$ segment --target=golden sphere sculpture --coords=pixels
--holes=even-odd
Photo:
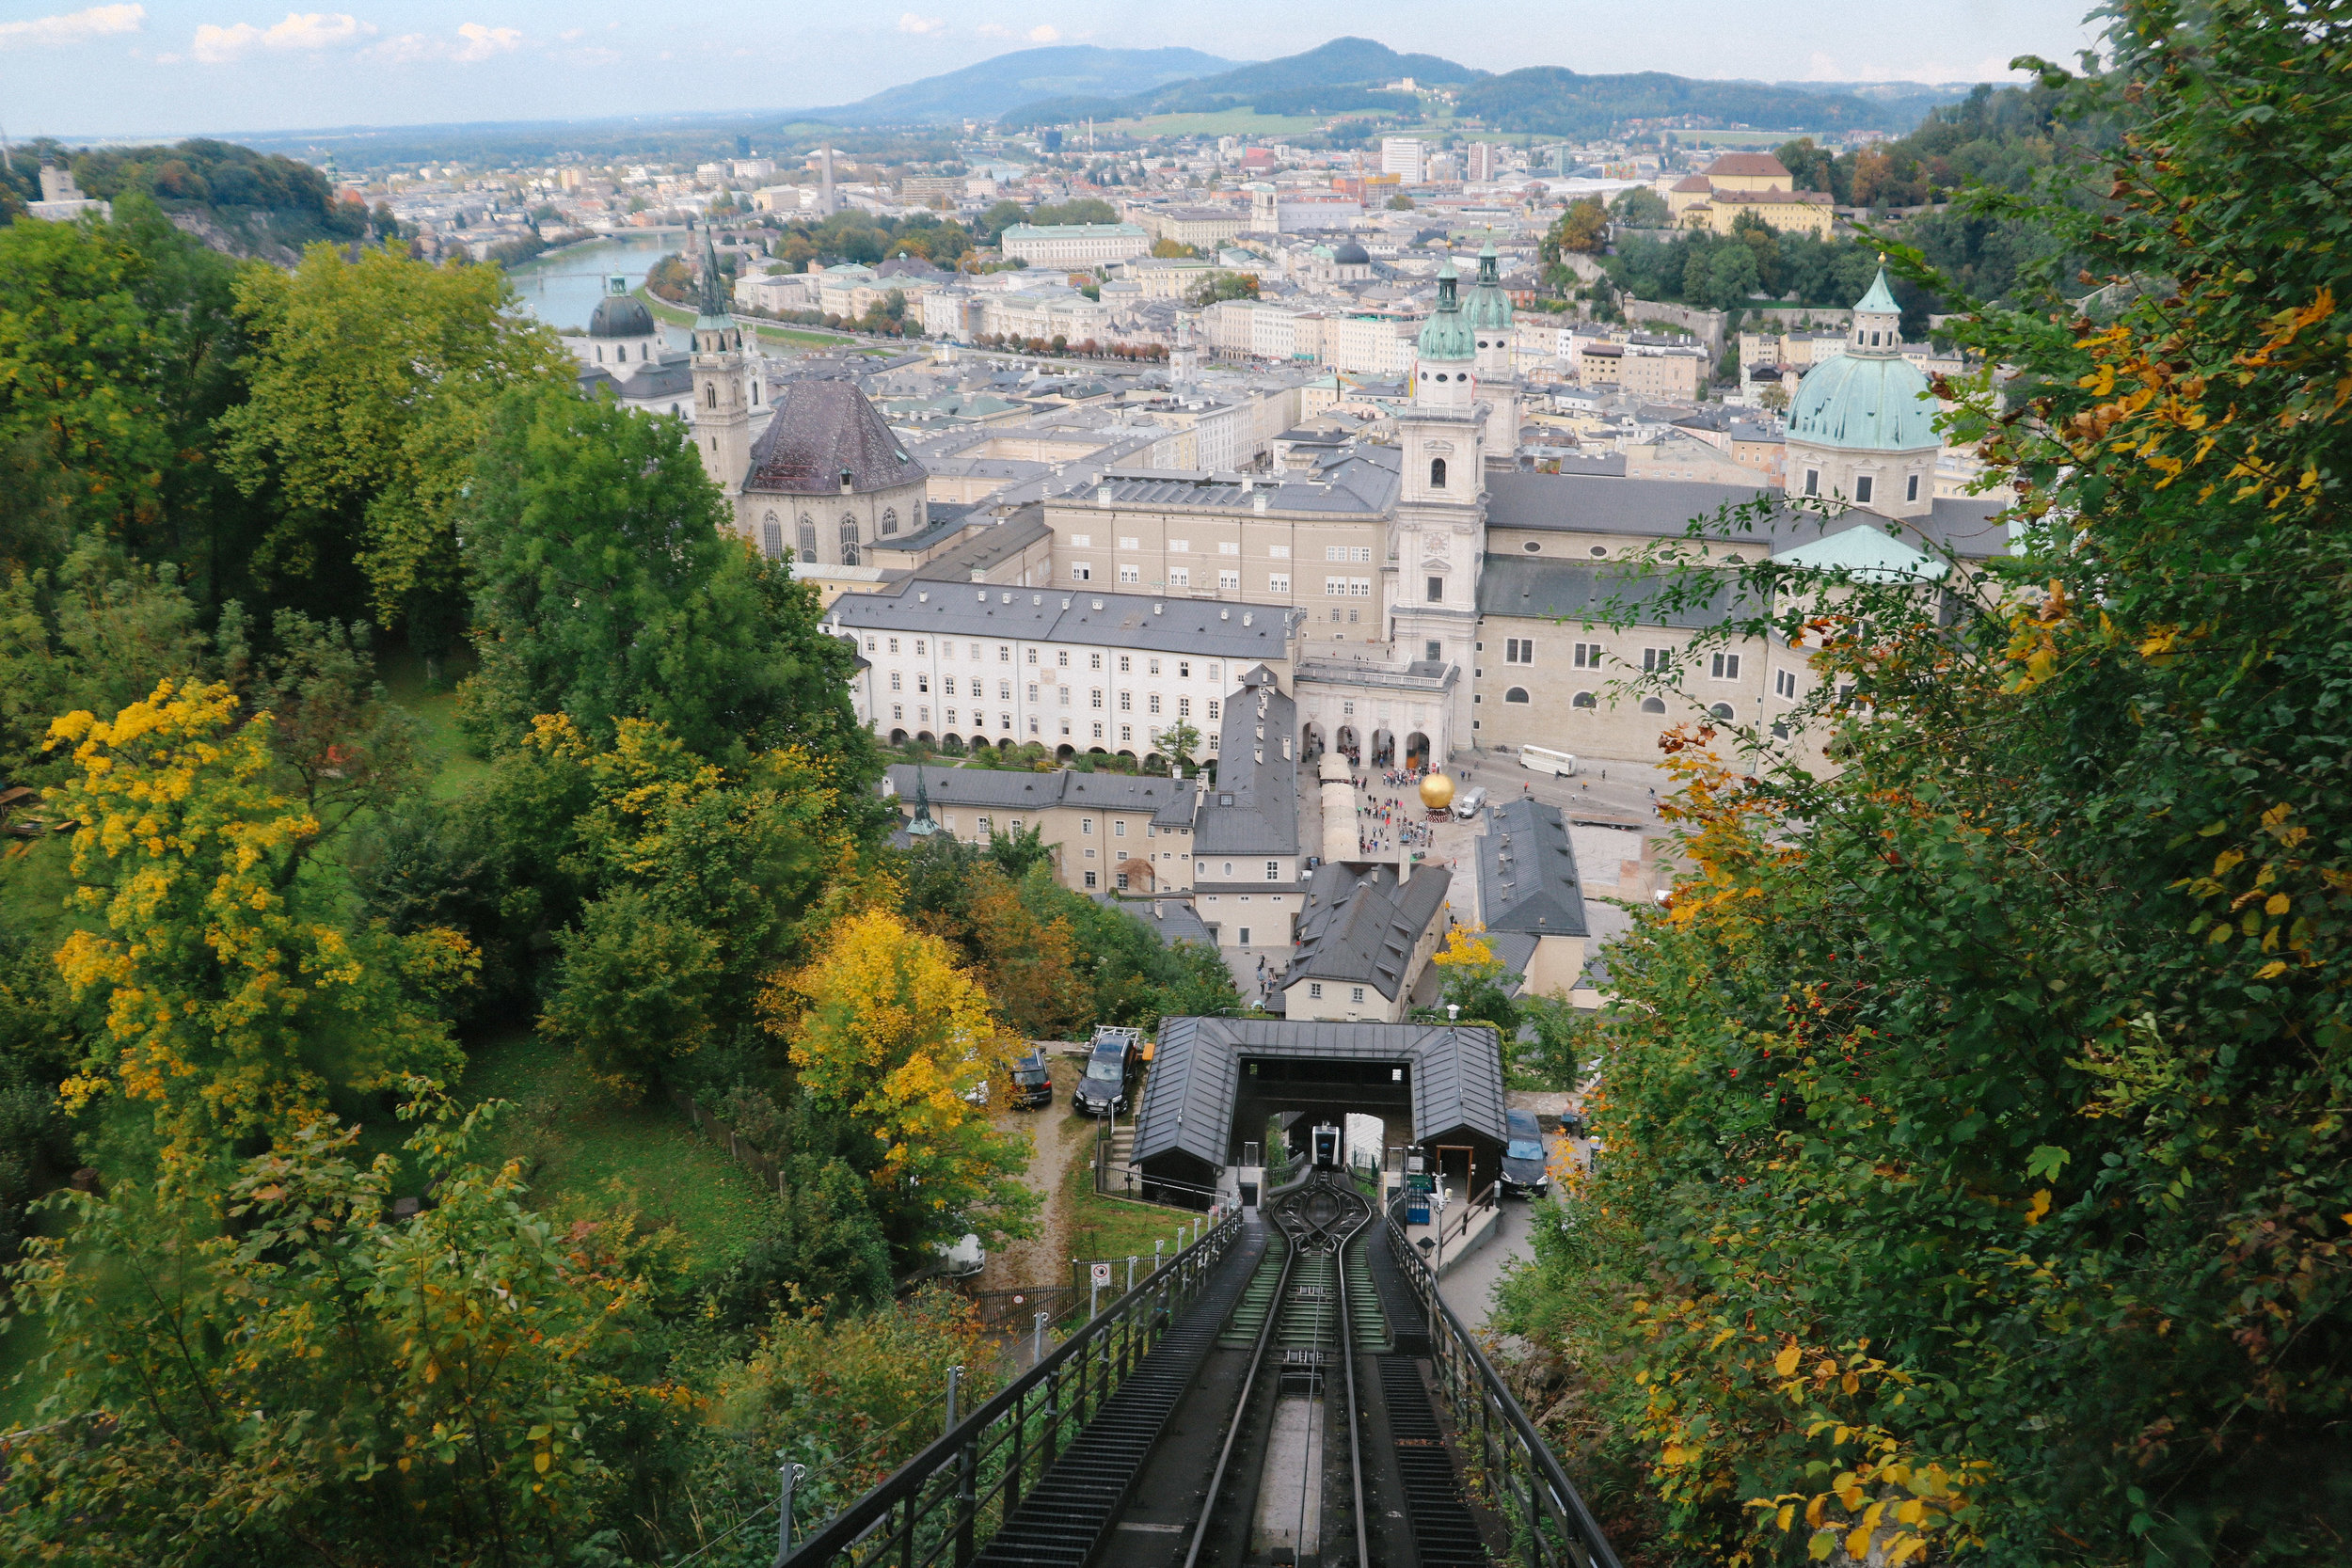
[[[1419,784],[1420,799],[1426,808],[1434,812],[1445,810],[1451,805],[1455,796],[1456,786],[1454,781],[1444,772],[1431,772]]]

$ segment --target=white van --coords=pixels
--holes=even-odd
[[[1482,785],[1471,789],[1455,800],[1453,807],[1454,814],[1458,820],[1469,821],[1475,819],[1487,800],[1487,792]]]
[[[1519,760],[1522,767],[1530,770],[1553,776],[1574,776],[1578,771],[1578,760],[1573,754],[1534,746],[1524,746],[1519,749]]]

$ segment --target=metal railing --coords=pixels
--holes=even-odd
[[[1196,1242],[1104,1307],[1027,1371],[962,1419],[876,1487],[814,1529],[777,1560],[800,1568],[931,1568],[944,1563],[964,1568],[1018,1508],[1022,1500],[1167,1332],[1182,1308],[1195,1298],[1242,1230],[1238,1214],[1228,1214]]]
[[[1511,1535],[1511,1558],[1522,1568],[1620,1568],[1613,1547],[1559,1462],[1467,1328],[1438,1293],[1436,1275],[1408,1242],[1392,1208],[1387,1216],[1391,1250],[1409,1286],[1427,1310],[1435,1383],[1446,1406],[1476,1495]]]

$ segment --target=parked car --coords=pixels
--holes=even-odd
[[[1140,1031],[1132,1027],[1098,1026],[1094,1033],[1085,1072],[1072,1098],[1073,1108],[1084,1116],[1105,1117],[1126,1109],[1132,1104],[1145,1058]]]
[[[1038,1108],[1051,1105],[1054,1095],[1047,1056],[1043,1048],[1040,1047],[1015,1061],[1010,1070],[1009,1103],[1015,1108]]]
[[[1475,820],[1487,800],[1487,791],[1482,786],[1474,786],[1454,803],[1453,812],[1457,820],[1466,821]]]
[[[935,1243],[934,1249],[939,1264],[939,1273],[950,1278],[965,1278],[978,1275],[985,1267],[987,1255],[977,1233],[967,1233],[956,1242]]]
[[[1549,1196],[1549,1178],[1547,1153],[1537,1116],[1532,1111],[1515,1108],[1506,1110],[1507,1141],[1502,1164],[1502,1189],[1504,1196],[1539,1198]]]

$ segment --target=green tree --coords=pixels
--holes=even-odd
[[[1181,721],[1159,732],[1155,738],[1156,747],[1168,755],[1176,768],[1189,768],[1202,742],[1201,733],[1188,721]]]
[[[119,1564],[278,1561],[555,1563],[593,1539],[647,1546],[639,1511],[666,1500],[659,1445],[684,1437],[681,1402],[631,1370],[648,1323],[646,1284],[628,1271],[610,1227],[557,1227],[525,1209],[517,1165],[492,1171],[466,1158],[492,1109],[459,1116],[435,1101],[406,1147],[434,1200],[412,1218],[392,1218],[397,1162],[356,1163],[357,1130],[313,1120],[244,1165],[226,1193],[182,1199],[122,1183],[114,1196],[51,1199],[74,1217],[70,1237],[41,1237],[14,1273],[17,1308],[47,1328],[53,1357],[40,1421],[12,1437],[0,1533],[9,1560]],[[235,1230],[224,1235],[214,1201],[224,1197]]]
[[[469,723],[492,746],[516,744],[535,714],[564,714],[595,746],[610,745],[623,718],[652,720],[695,755],[732,765],[759,750],[797,744],[816,755],[860,759],[870,752],[847,697],[850,648],[818,631],[818,600],[782,563],[764,561],[736,532],[728,505],[706,475],[685,426],[555,390],[512,394],[491,418],[464,505],[468,564],[476,585],[474,620],[481,668],[464,689]]]
[[[1664,198],[1647,186],[1635,186],[1621,192],[1611,202],[1610,213],[1615,222],[1629,228],[1652,229],[1666,227],[1670,220],[1670,212]]]
[[[476,446],[501,393],[518,385],[567,385],[573,362],[551,331],[521,316],[506,276],[497,267],[435,267],[381,247],[362,251],[356,262],[319,244],[292,273],[256,264],[238,274],[237,309],[256,345],[249,359],[250,396],[222,417],[230,470],[249,494],[269,493],[279,515],[254,552],[257,576],[275,585],[358,567],[375,617],[384,625],[404,624],[428,652],[444,647],[461,622],[465,599],[455,522]]]
[[[2035,223],[2085,265],[2029,267],[2011,308],[1981,308],[1955,334],[2002,374],[1956,383],[1952,441],[1983,448],[2015,531],[2012,557],[1920,589],[1851,573],[1742,568],[1729,636],[1772,633],[1805,651],[1819,686],[1808,715],[1840,767],[1828,778],[1765,745],[1737,775],[1693,760],[1677,807],[1692,872],[1608,955],[1620,1006],[1600,1029],[1602,1163],[1539,1240],[1543,1259],[1504,1318],[1588,1369],[1566,1405],[1646,1497],[1652,1551],[1677,1560],[2305,1563],[2335,1553],[2352,1475],[2337,1429],[2352,1387],[2351,1207],[2352,990],[2352,801],[2341,785],[2351,536],[2342,525],[2352,325],[2332,248],[2352,109],[2345,35],[2277,0],[2179,8],[2133,1],[2113,10],[2100,78],[2040,68],[2069,120],[2125,124],[2087,185],[1970,197],[1971,216]],[[1895,262],[1947,299],[1962,291],[1899,249]],[[1689,581],[1685,605],[1727,585]]]
[[[1253,274],[1220,271],[1214,271],[1194,288],[1187,296],[1189,304],[1204,306],[1226,300],[1259,297],[1260,279]]]
[[[1391,196],[1388,199],[1386,205],[1387,210],[1404,212],[1415,210],[1416,204],[1411,197],[1400,191]]]
[[[222,551],[237,549],[245,508],[218,479],[211,424],[241,397],[243,336],[231,309],[232,263],[175,229],[145,196],[122,198],[113,223],[20,223],[0,228],[0,453],[7,454],[7,484],[0,484],[0,542],[20,567],[51,562],[66,548],[65,531],[89,531],[153,560],[179,559],[208,583]]]
[[[1196,258],[1200,254],[1195,247],[1166,236],[1163,236],[1154,242],[1150,254],[1156,259],[1187,259]]]

